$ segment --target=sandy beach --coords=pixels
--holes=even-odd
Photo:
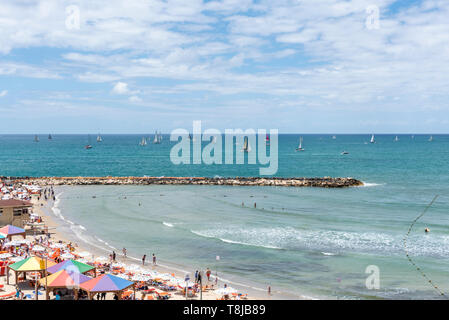
[[[74,249],[72,253],[75,254],[82,252],[89,252],[93,255],[84,258],[92,264],[96,258],[105,256],[105,253],[97,248],[81,243],[69,235],[63,232],[61,226],[56,220],[55,216],[51,212],[54,201],[50,199],[47,201],[43,199],[38,200],[35,196],[31,201],[33,204],[33,212],[41,217],[46,226],[50,235],[50,240],[54,243],[60,242],[72,245]],[[160,274],[169,274],[174,277],[182,280],[185,276],[182,271],[158,265],[153,265],[150,257],[148,257],[145,266],[141,267],[142,263],[131,258],[124,256],[122,252],[116,252],[116,263],[131,266],[139,265],[141,269]],[[220,281],[216,282],[213,275],[209,282],[204,274],[203,286],[208,286],[209,290],[203,290],[202,295],[198,293],[196,295],[187,297],[190,300],[219,300],[223,298],[223,294],[220,294],[218,289],[223,288],[224,284]],[[6,285],[6,277],[1,277],[0,280],[5,287],[5,294],[16,291],[15,288],[14,277],[10,277],[10,285]],[[19,283],[18,286],[25,296],[34,297],[34,289],[25,283]],[[173,300],[185,300],[186,297],[178,291],[172,291],[168,293]],[[270,297],[267,294],[265,297],[245,294],[245,299],[266,299]],[[33,241],[43,235],[27,235],[28,240]],[[136,299],[145,299],[146,295],[142,293],[136,292]],[[106,294],[106,300],[112,300],[114,295],[111,293]],[[45,294],[37,296],[40,300],[45,299]],[[50,299],[54,299],[54,296],[51,292]],[[190,274],[191,279],[194,276]]]

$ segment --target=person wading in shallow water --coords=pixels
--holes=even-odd
[[[152,254],[153,264],[154,265],[156,265],[156,257],[154,253]]]
[[[145,263],[146,256],[145,254],[142,258],[142,264],[144,267]]]

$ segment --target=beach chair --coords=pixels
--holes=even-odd
[[[16,293],[14,292],[10,292],[12,293],[1,295],[0,296],[0,300],[4,300],[13,298],[14,297]]]

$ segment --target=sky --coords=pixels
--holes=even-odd
[[[151,133],[157,130],[168,133],[177,128],[191,129],[193,120],[201,120],[203,128],[278,129],[280,133],[449,133],[449,1],[445,0],[202,0],[95,0],[91,1],[39,0],[1,0],[0,5],[0,133]]]

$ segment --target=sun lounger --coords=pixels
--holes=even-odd
[[[9,299],[15,296],[16,293],[14,292],[10,292],[12,293],[1,295],[0,296],[0,300],[4,300]]]

